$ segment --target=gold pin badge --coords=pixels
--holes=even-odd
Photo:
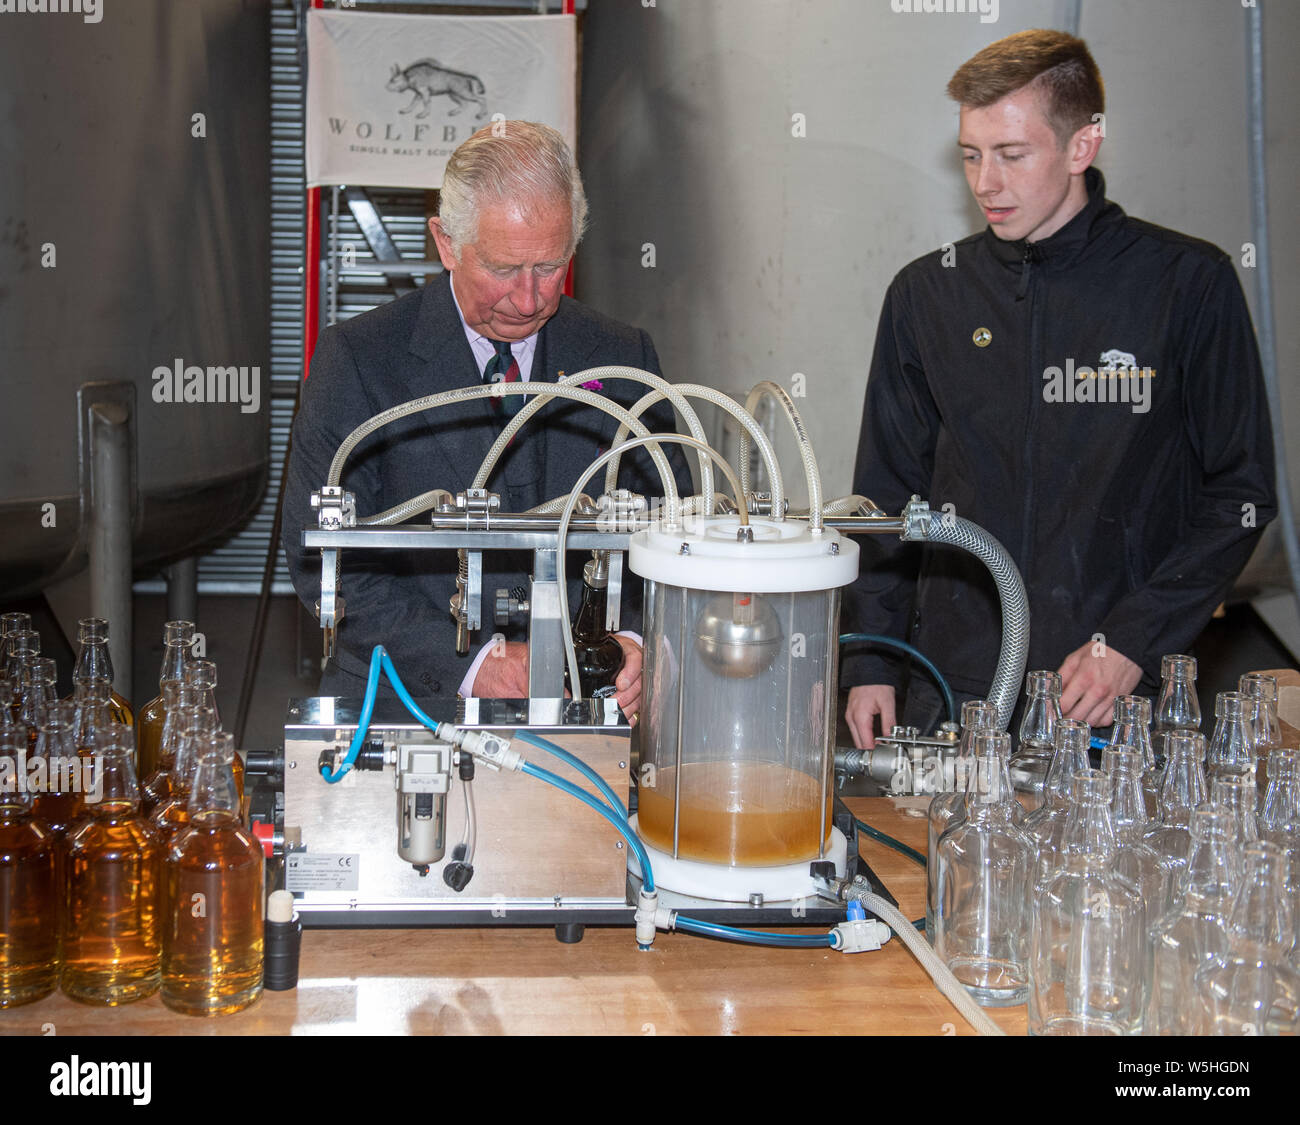
[[[978,327],[972,335],[972,340],[976,346],[982,348],[986,347],[991,343],[992,337],[990,330],[985,327]]]

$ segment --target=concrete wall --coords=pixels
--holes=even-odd
[[[670,377],[707,382],[739,395],[762,377],[790,386],[793,372],[806,375],[807,397],[800,403],[819,452],[828,495],[848,491],[868,365],[883,293],[896,271],[913,258],[984,225],[964,183],[956,145],[957,109],[942,92],[953,70],[984,44],[1035,25],[1070,28],[1076,16],[1107,83],[1107,138],[1099,161],[1112,197],[1134,215],[1211,240],[1237,256],[1252,236],[1247,164],[1245,16],[1240,0],[1000,0],[993,23],[974,13],[894,13],[888,0],[669,0],[600,0],[589,9],[585,33],[580,153],[594,217],[579,257],[579,296],[651,331]],[[1300,4],[1264,2],[1275,302],[1286,417],[1300,430],[1300,394],[1291,375],[1300,360],[1298,255],[1300,221],[1292,197],[1299,170],[1292,118],[1300,82],[1288,56],[1300,36]],[[1238,269],[1254,308],[1255,271]],[[645,243],[654,243],[656,268],[641,265]],[[793,114],[804,114],[806,137],[792,136]],[[1300,455],[1291,476],[1300,488]]]

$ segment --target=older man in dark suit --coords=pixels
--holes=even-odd
[[[586,204],[578,171],[562,136],[545,126],[507,121],[479,131],[456,150],[446,168],[438,215],[429,222],[446,272],[412,294],[326,330],[320,337],[294,427],[287,483],[284,545],[296,590],[309,607],[319,598],[319,553],[301,548],[301,528],[315,523],[309,495],[324,484],[329,463],[342,440],[359,424],[387,408],[425,395],[482,382],[549,381],[601,364],[660,370],[652,342],[644,331],[618,323],[561,294],[567,266],[586,223]],[[373,644],[383,643],[411,690],[422,695],[527,696],[526,645],[509,641],[500,658],[457,658],[448,600],[455,591],[456,555],[452,552],[344,551],[341,584],[347,610],[319,688],[323,694],[361,695]],[[351,453],[341,484],[356,495],[358,515],[374,514],[432,488],[468,488],[489,447],[524,396],[482,399],[406,417],[369,436]],[[507,511],[522,511],[569,491],[583,469],[608,447],[617,423],[602,410],[557,399],[538,414],[506,451],[489,483]],[[484,592],[524,583],[532,556],[516,553],[484,553]],[[616,684],[619,704],[631,716],[639,707],[641,652],[635,638],[619,636],[627,657]],[[651,496],[663,493],[656,473],[639,450],[619,482]],[[646,390],[628,381],[609,382],[602,392],[627,406]],[[644,418],[651,430],[672,430],[672,414],[660,406]],[[679,447],[665,448],[683,486],[689,484]]]

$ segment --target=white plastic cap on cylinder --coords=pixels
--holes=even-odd
[[[827,590],[844,586],[858,578],[859,545],[830,528],[814,536],[804,520],[775,521],[751,518],[752,539],[737,538],[740,521],[736,516],[688,520],[686,530],[668,534],[654,527],[638,532],[631,537],[628,562],[631,570],[642,578],[690,589],[743,593],[792,593]]]

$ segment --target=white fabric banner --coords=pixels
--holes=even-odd
[[[465,138],[494,119],[532,120],[553,126],[574,146],[575,134],[576,19],[572,16],[437,16],[310,10],[307,26],[309,65],[306,114],[306,178],[308,187],[343,184],[423,188],[439,188],[448,156]]]

